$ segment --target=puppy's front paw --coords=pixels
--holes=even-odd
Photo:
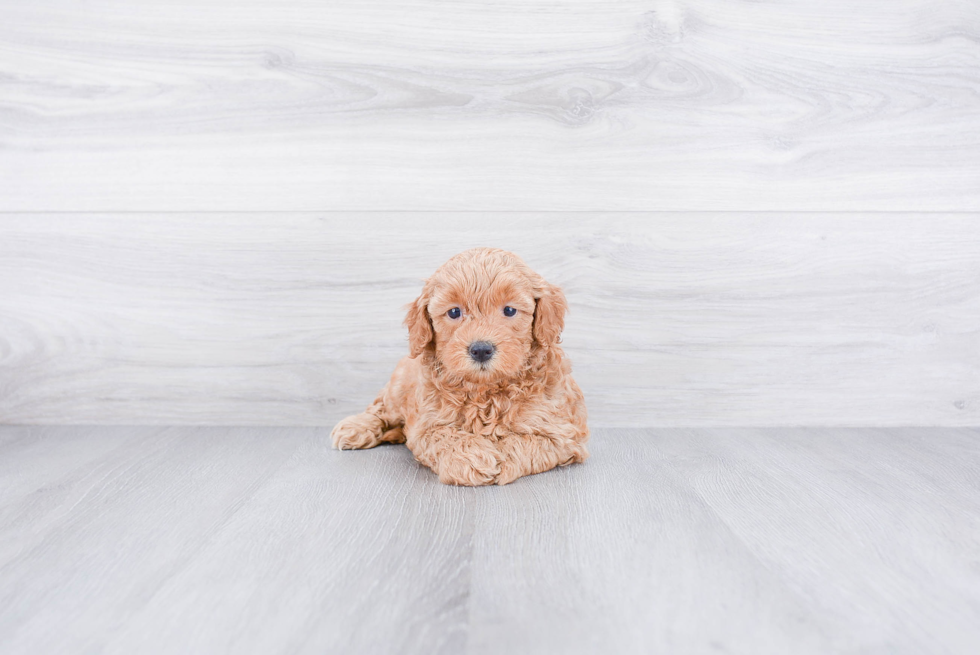
[[[499,442],[499,447],[502,454],[501,469],[495,484],[505,485],[521,477],[546,471],[556,467],[585,461],[589,455],[585,445],[569,440],[555,440],[534,435],[509,435]]]
[[[381,442],[385,427],[384,423],[374,414],[362,413],[347,417],[339,422],[333,429],[331,434],[334,448],[341,450],[350,449],[363,449],[375,447]]]
[[[445,484],[468,486],[492,485],[500,471],[501,454],[489,440],[481,437],[459,440],[441,452],[438,461],[438,472],[440,481]]]

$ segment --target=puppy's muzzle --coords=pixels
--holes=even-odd
[[[469,354],[472,359],[479,363],[483,363],[492,358],[495,352],[495,347],[492,343],[485,341],[475,341],[469,347]]]

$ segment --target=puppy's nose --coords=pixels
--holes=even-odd
[[[495,349],[494,345],[492,343],[484,341],[478,341],[472,343],[469,348],[469,354],[474,361],[482,363],[488,361],[493,356]]]

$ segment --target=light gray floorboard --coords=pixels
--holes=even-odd
[[[0,423],[124,424],[329,425],[370,403],[408,348],[403,306],[417,297],[425,278],[453,254],[473,246],[513,249],[548,279],[564,287],[571,307],[563,339],[595,425],[975,425],[980,417],[980,215],[913,213],[798,214],[682,213],[511,213],[378,214],[331,212],[319,214],[0,214]]]
[[[100,429],[67,430],[36,430],[46,448],[36,448],[23,460],[32,460],[38,472],[33,486],[20,482],[25,494],[6,500],[0,534],[4,557],[0,564],[0,649],[9,652],[90,652],[102,650],[106,638],[158,593],[158,588],[189,561],[296,447],[313,429],[255,429],[244,431],[222,427],[197,432],[162,428]],[[99,457],[78,457],[76,467],[63,466],[64,452],[89,445],[104,452]],[[117,447],[105,448],[107,438]]]
[[[466,509],[473,500],[470,491],[442,485],[416,464],[405,447],[378,449],[366,457],[330,450],[328,432],[320,429],[268,481],[187,566],[173,575],[127,624],[106,642],[107,653],[132,654],[151,642],[165,652],[307,653],[464,652],[466,636],[472,525]]]
[[[980,210],[980,4],[972,0],[902,0],[898,1],[806,0],[494,0],[489,2],[254,0],[89,1],[85,3],[7,0],[0,10],[0,210],[460,210]]]
[[[324,428],[0,428],[3,495],[0,505],[0,649],[9,653],[143,652],[370,653],[730,652],[735,653],[975,653],[980,643],[980,428],[841,429],[835,428],[599,429],[594,435],[588,463],[523,479],[507,487],[471,489],[444,487],[400,445],[361,452],[331,451]],[[70,467],[68,453],[88,450],[93,454]]]

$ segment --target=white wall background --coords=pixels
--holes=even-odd
[[[578,1],[446,2],[0,2],[0,423],[327,424],[369,402],[405,349],[401,306],[415,297],[422,278],[457,250],[480,244],[510,248],[567,291],[571,306],[565,340],[596,425],[970,425],[980,421],[980,3],[964,0],[881,2]]]

